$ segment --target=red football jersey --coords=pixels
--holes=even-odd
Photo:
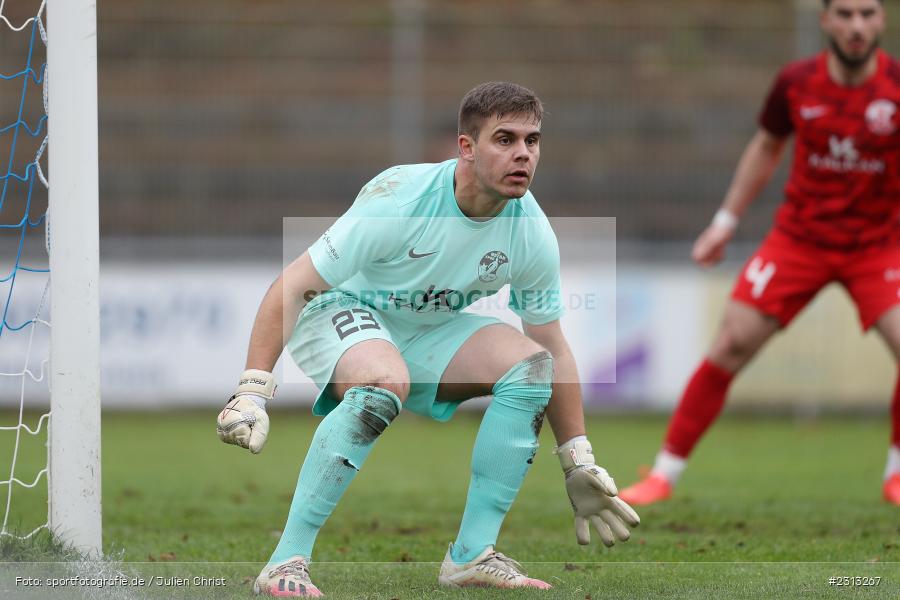
[[[848,249],[900,240],[900,118],[897,108],[900,103],[900,63],[879,49],[876,72],[858,87],[846,87],[834,82],[828,74],[825,52],[808,59],[791,63],[780,72],[767,98],[759,119],[759,125],[778,137],[796,133],[791,171],[785,190],[786,201],[780,206],[775,219],[776,227],[794,238],[824,246]]]

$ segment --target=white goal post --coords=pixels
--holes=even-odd
[[[86,554],[100,554],[101,547],[99,310],[98,135],[97,73],[97,21],[95,0],[47,0],[48,45],[47,49],[49,164],[49,255],[51,290],[51,330],[50,369],[51,411],[49,437],[49,523],[51,531],[62,541]]]

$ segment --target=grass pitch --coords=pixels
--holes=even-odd
[[[596,600],[603,598],[900,598],[900,509],[881,503],[880,484],[888,434],[885,420],[836,418],[810,421],[732,416],[722,419],[701,444],[672,502],[639,510],[643,521],[629,542],[607,549],[597,540],[588,548],[578,546],[549,427],[541,434],[542,449],[502,529],[497,549],[523,562],[531,575],[552,582],[553,591],[444,590],[436,586],[438,565],[457,530],[465,501],[471,449],[480,419],[463,413],[442,425],[405,413],[387,430],[317,540],[313,577],[328,598],[402,599],[435,598],[564,598]],[[119,589],[120,597],[244,598],[249,596],[251,582],[273,549],[285,520],[303,456],[318,420],[295,412],[273,412],[269,444],[258,457],[219,442],[214,433],[215,410],[199,413],[105,414],[102,448],[105,551],[124,558],[118,569],[127,577],[143,577],[147,584]],[[663,418],[607,416],[590,420],[589,431],[597,458],[623,487],[635,479],[638,466],[651,460],[666,426]],[[45,492],[17,488],[13,497],[12,523],[25,532],[45,520]],[[30,481],[44,462],[43,440],[28,440],[21,446],[17,476]],[[49,560],[38,541],[30,545],[0,544],[0,552],[6,561]],[[46,598],[48,591],[13,587],[1,576],[0,591]],[[10,438],[0,438],[0,456],[10,457]],[[37,567],[21,565],[12,571],[31,572]]]

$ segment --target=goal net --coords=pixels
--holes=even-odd
[[[81,0],[0,0],[0,177],[0,412],[5,417],[0,424],[0,492],[5,497],[0,535],[27,538],[46,528],[69,546],[89,554],[100,552],[100,450],[97,170],[96,23],[95,5]],[[46,457],[36,462],[34,449],[46,444]],[[46,499],[47,511],[35,510]]]

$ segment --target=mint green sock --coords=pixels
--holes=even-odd
[[[399,413],[402,403],[392,391],[374,387],[353,387],[346,392],[342,402],[324,418],[316,430],[301,470],[285,527],[279,542],[269,561],[270,565],[298,555],[310,559],[316,536],[365,460],[378,437]]]
[[[517,494],[530,467],[538,447],[538,438],[545,410],[551,395],[553,364],[550,352],[542,351],[531,356],[513,366],[493,387],[494,397],[484,415],[473,450],[472,471],[466,506],[457,538],[451,549],[451,558],[455,563],[464,564],[474,559],[489,546],[495,545],[501,524]]]

